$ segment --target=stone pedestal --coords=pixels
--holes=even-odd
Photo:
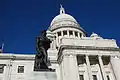
[[[47,71],[49,72],[43,71],[33,71],[35,72],[31,72],[29,75],[28,79],[26,80],[57,80],[57,77],[56,72],[51,72]]]

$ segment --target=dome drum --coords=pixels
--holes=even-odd
[[[56,30],[52,31],[56,36],[56,38],[60,38],[64,37],[69,38],[79,38],[87,36],[86,35],[84,32],[76,28],[68,27],[63,27],[65,28],[60,28]]]

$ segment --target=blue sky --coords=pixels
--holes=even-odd
[[[51,22],[51,21],[55,16],[59,14],[59,8],[60,8],[59,4],[62,4],[68,14],[72,15],[81,25],[89,35],[93,32],[97,33],[104,38],[115,39],[116,39],[119,44],[120,42],[120,1],[118,0],[0,0],[0,42],[4,42],[4,52],[21,53],[34,53],[36,52],[35,48],[36,42],[36,36],[38,36],[40,34],[40,30],[47,29],[49,26]]]

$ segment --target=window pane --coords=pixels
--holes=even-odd
[[[71,31],[69,31],[69,35],[73,35],[73,32]]]
[[[75,36],[78,37],[78,33],[76,32],[75,31]]]
[[[107,75],[107,80],[110,80],[109,75]]]
[[[3,73],[4,72],[4,68],[5,64],[0,64],[0,73]]]
[[[67,35],[67,31],[63,31],[63,35]]]
[[[84,80],[84,79],[83,75],[80,75],[80,80]]]
[[[58,32],[58,36],[61,36],[61,32]]]
[[[96,56],[89,56],[90,64],[90,65],[94,65],[99,63],[98,57]]]
[[[108,65],[110,61],[110,57],[108,56],[102,56],[102,60],[104,65]]]
[[[24,73],[24,66],[18,66],[18,73]]]
[[[97,80],[97,76],[95,75],[93,75],[93,80]]]
[[[82,56],[78,55],[77,58],[77,64],[80,65],[86,63],[85,56],[80,55]]]
[[[79,32],[80,38],[82,36],[81,32],[80,34]]]

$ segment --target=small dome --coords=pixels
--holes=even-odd
[[[98,34],[97,34],[93,32],[90,37],[99,37]]]
[[[67,14],[60,14],[56,16],[52,21],[50,25],[51,26],[55,23],[60,21],[67,20],[72,21],[77,23],[77,22],[71,15]]]
[[[90,37],[96,39],[102,39],[102,37],[101,37],[97,34],[93,32]]]

